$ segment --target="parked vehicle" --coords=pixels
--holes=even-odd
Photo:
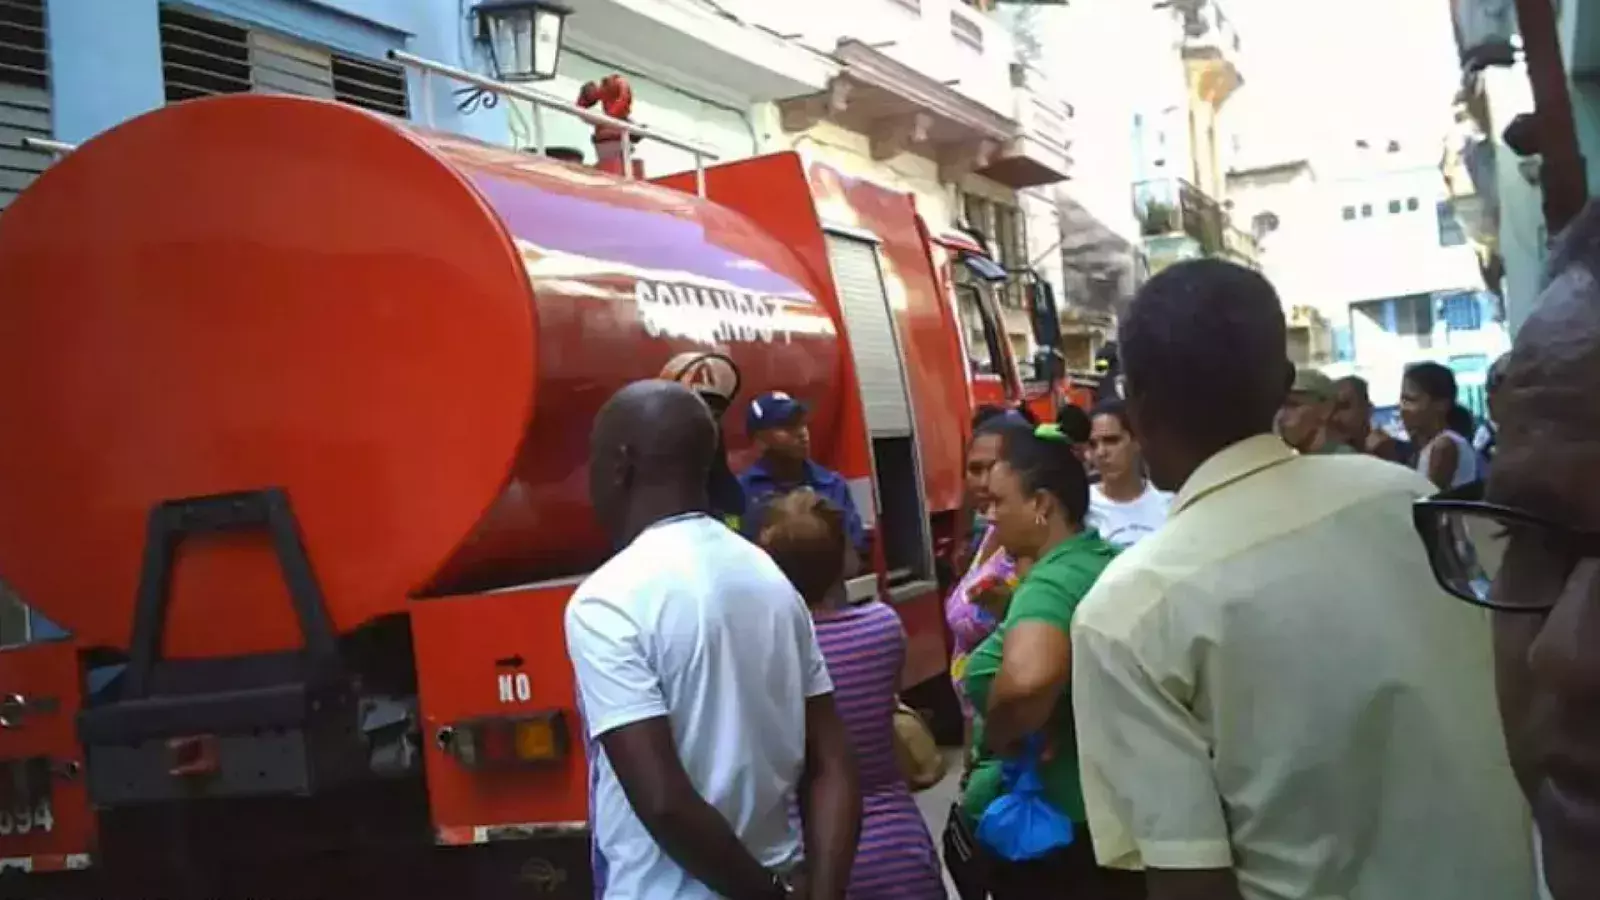
[[[574,585],[610,551],[588,508],[584,472],[590,419],[611,393],[687,350],[714,348],[738,364],[744,399],[779,388],[810,404],[814,454],[847,477],[873,538],[870,573],[850,583],[852,597],[883,596],[901,613],[911,640],[904,684],[943,685],[947,653],[935,559],[959,529],[964,447],[977,394],[957,321],[951,269],[981,255],[927,228],[908,197],[786,152],[645,182],[625,149],[608,172],[417,129],[334,102],[242,94],[176,104],[125,123],[66,155],[0,216],[0,267],[8,325],[0,331],[0,413],[17,431],[0,449],[0,574],[69,637],[0,651],[0,896],[589,896],[585,749],[562,637],[562,611]],[[1014,361],[997,340],[1001,400],[1025,399]],[[736,471],[752,454],[739,414],[724,421]]]

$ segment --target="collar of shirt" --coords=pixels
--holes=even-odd
[[[1047,566],[1070,554],[1086,551],[1098,553],[1109,552],[1114,554],[1114,549],[1102,539],[1094,528],[1085,527],[1077,533],[1060,542],[1036,561],[1035,567]]]
[[[1276,435],[1262,434],[1238,442],[1218,452],[1201,464],[1184,483],[1174,501],[1170,515],[1175,516],[1204,497],[1267,469],[1294,459],[1297,454]]]
[[[840,478],[834,472],[807,459],[803,465],[802,479],[794,486],[808,486],[814,488],[821,488],[829,486]],[[744,476],[748,483],[759,488],[775,487],[783,484],[766,468],[764,461],[759,459],[747,469]]]

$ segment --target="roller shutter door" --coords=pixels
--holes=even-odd
[[[849,343],[860,383],[868,430],[872,437],[909,436],[912,432],[912,418],[898,343],[880,269],[877,246],[872,242],[831,232],[827,237],[828,254],[843,312]]]

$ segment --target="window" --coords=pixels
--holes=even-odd
[[[360,58],[262,30],[247,28],[219,19],[163,4],[160,8],[161,49],[166,100],[172,102],[220,94],[251,92],[289,94],[334,99],[383,114],[403,118],[410,112],[404,69],[396,65]]]
[[[957,304],[967,337],[967,347],[972,375],[998,374],[999,346],[1001,331],[999,322],[994,318],[991,311],[983,304],[979,286],[969,280],[956,285]]]
[[[1441,316],[1450,331],[1476,331],[1482,328],[1483,320],[1483,307],[1475,293],[1459,293],[1445,296],[1440,303]]]
[[[1399,200],[1391,200],[1388,205],[1388,210],[1390,214],[1399,214],[1402,210],[1402,202]]]
[[[992,237],[994,230],[994,225],[991,212],[992,206],[989,202],[978,196],[965,193],[962,197],[963,216],[967,227],[980,235],[987,241]]]
[[[1456,219],[1452,202],[1447,201],[1439,201],[1436,205],[1440,246],[1445,247],[1460,246],[1467,243],[1466,237],[1460,222]]]
[[[22,147],[23,137],[48,138],[53,134],[44,0],[0,0],[0,212],[53,161],[50,155]]]
[[[984,48],[984,35],[981,25],[973,20],[966,14],[953,9],[950,13],[950,29],[951,35],[955,41],[981,53]]]
[[[1355,220],[1356,216],[1356,208],[1353,206],[1345,206],[1342,211],[1343,219],[1347,221]]]
[[[1434,325],[1434,308],[1432,295],[1420,294],[1394,298],[1385,302],[1392,305],[1393,313],[1393,328],[1389,329],[1396,335],[1415,338],[1419,347],[1425,349],[1432,347],[1432,336]]]
[[[1406,199],[1406,207],[1407,211],[1416,212],[1419,208],[1419,200],[1415,197],[1411,197]]]
[[[1371,204],[1361,204],[1361,216],[1364,218],[1371,218],[1373,209]]]

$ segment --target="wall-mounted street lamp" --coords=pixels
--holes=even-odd
[[[549,80],[556,75],[566,18],[571,12],[570,8],[552,0],[484,0],[473,7],[478,39],[487,44],[499,80],[514,82]]]

